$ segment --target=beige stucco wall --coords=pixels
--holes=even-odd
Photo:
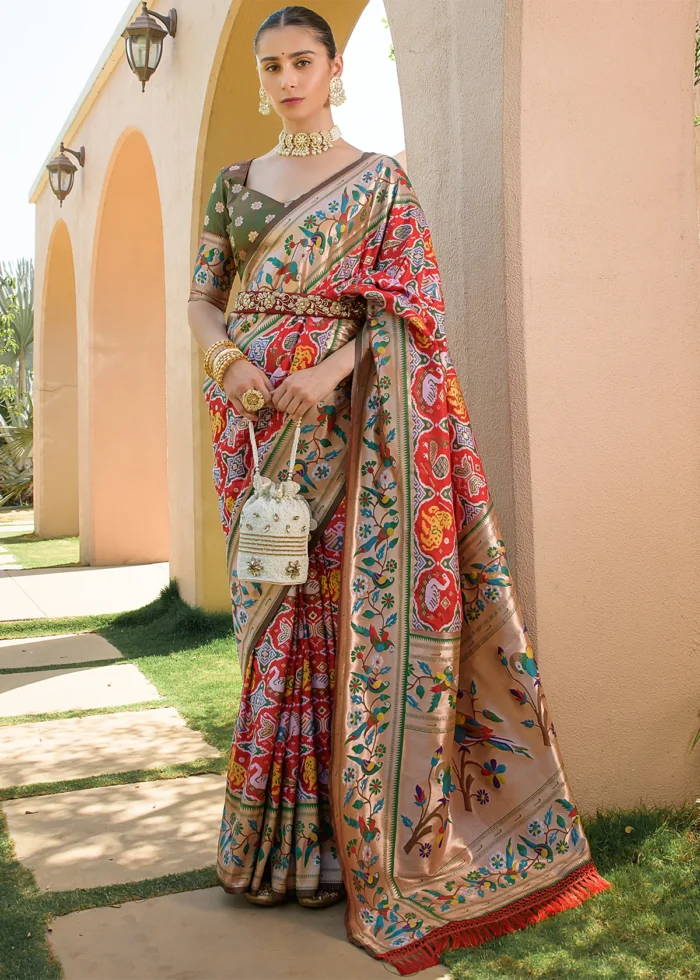
[[[520,147],[520,205],[517,220],[520,233],[525,376],[516,379],[528,407],[533,551],[527,556],[536,584],[537,633],[565,751],[585,797],[661,803],[697,796],[700,754],[687,755],[700,712],[700,675],[697,669],[700,607],[700,287],[693,149],[693,71],[695,2],[545,2],[524,4],[519,127],[512,132]]]
[[[386,0],[401,83],[408,167],[434,234],[448,305],[448,336],[476,432],[571,781],[581,808],[679,801],[697,796],[699,755],[687,755],[700,707],[700,679],[697,675],[700,507],[700,351],[698,347],[698,234],[692,75],[695,0],[432,0]],[[83,561],[100,560],[94,515],[109,513],[109,489],[93,464],[106,421],[92,343],[119,329],[118,317],[98,316],[115,287],[96,272],[101,219],[109,206],[108,178],[129,133],[142,133],[161,216],[162,256],[148,267],[163,280],[143,296],[129,287],[127,294],[147,308],[138,329],[151,331],[149,353],[124,341],[113,359],[112,386],[129,351],[147,359],[154,406],[167,380],[167,476],[147,480],[147,464],[120,460],[124,480],[141,480],[154,533],[159,532],[185,599],[212,608],[229,608],[222,536],[211,478],[211,445],[201,389],[201,358],[186,323],[186,302],[202,210],[212,176],[227,160],[264,151],[275,140],[277,121],[259,116],[251,47],[254,28],[278,4],[260,0],[180,0],[178,38],[167,41],[161,65],[143,94],[118,49],[97,81],[91,103],[63,133],[69,146],[86,145],[87,162],[62,210],[46,186],[37,190],[37,334],[41,351],[59,322],[47,274],[49,244],[57,220],[65,221],[75,266],[79,401],[80,529]],[[363,6],[362,0],[327,0],[312,4],[332,22],[341,47]],[[129,227],[113,221],[120,276],[128,280]],[[38,532],[51,534],[47,487],[37,488]],[[50,458],[50,425],[37,431],[38,473]],[[156,352],[165,337],[165,372]],[[39,353],[38,394],[44,386]]]

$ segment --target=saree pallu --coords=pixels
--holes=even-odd
[[[435,964],[448,947],[476,945],[576,905],[611,885],[598,874],[569,785],[471,424],[446,339],[441,281],[427,222],[408,177],[395,159],[374,153],[298,201],[285,206],[242,265],[241,290],[365,297],[365,321],[254,313],[229,317],[229,336],[272,378],[317,363],[354,338],[354,373],[304,418],[296,474],[318,524],[310,545],[310,580],[294,588],[238,581],[235,564],[240,510],[249,489],[252,460],[245,427],[215,385],[206,387],[214,437],[215,473],[227,542],[234,626],[244,674],[244,692],[232,747],[219,851],[218,880],[232,891],[257,885],[269,860],[273,887],[307,890],[342,879],[348,892],[347,937],[404,974]],[[255,426],[263,474],[283,480],[295,420],[264,408]]]

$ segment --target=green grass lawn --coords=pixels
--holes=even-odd
[[[70,537],[51,539],[42,539],[37,537],[32,533],[12,531],[11,526],[5,527],[0,523],[0,546],[13,556],[21,568],[45,568],[59,566],[79,565],[79,537]]]
[[[479,947],[445,953],[444,961],[457,980],[686,980],[700,978],[700,823],[697,810],[690,804],[680,808],[605,812],[583,822],[598,869],[614,886],[578,907]],[[123,652],[126,662],[135,662],[165,698],[159,705],[174,704],[188,723],[222,751],[221,758],[165,767],[158,770],[108,774],[94,778],[0,790],[0,799],[124,782],[168,778],[200,772],[224,772],[241,688],[230,614],[210,614],[184,604],[173,581],[153,603],[133,612],[67,619],[0,623],[0,637],[19,637],[91,630],[100,633]],[[0,814],[0,978],[10,980],[58,980],[61,968],[52,961],[43,933],[51,918],[71,911],[215,885],[214,868],[127,884],[54,893],[40,892],[30,872],[17,863],[4,819]],[[4,720],[9,725],[43,716]],[[150,705],[135,705],[122,710],[142,710]],[[83,710],[69,715],[98,713]]]

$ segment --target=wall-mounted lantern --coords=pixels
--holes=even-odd
[[[177,25],[177,12],[172,7],[167,15],[162,15],[147,8],[147,3],[143,1],[140,15],[121,33],[125,40],[127,61],[132,70],[142,82],[142,91],[146,91],[144,86],[158,66],[162,55],[163,39],[168,35],[175,37]],[[165,25],[165,30],[158,24],[154,17]]]
[[[82,168],[84,166],[85,158],[85,147],[81,146],[79,152],[65,147],[61,141],[58,155],[51,162],[46,165],[49,175],[50,185],[61,206],[63,201],[73,188],[74,176],[77,168],[66,154],[70,153],[74,155]]]

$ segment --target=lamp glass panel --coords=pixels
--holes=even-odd
[[[151,40],[148,62],[148,67],[154,70],[158,66],[162,52],[162,39]]]
[[[130,36],[125,39],[125,51],[128,64],[131,70],[134,71],[135,67],[133,62],[132,51],[132,40]]]
[[[54,169],[49,170],[49,178],[52,189],[54,193],[59,189],[60,185],[59,173]]]
[[[146,66],[147,34],[131,36],[131,48],[132,60],[135,68],[142,68]]]
[[[63,192],[68,193],[72,187],[73,179],[74,174],[73,171],[61,171],[60,176],[60,187]]]

